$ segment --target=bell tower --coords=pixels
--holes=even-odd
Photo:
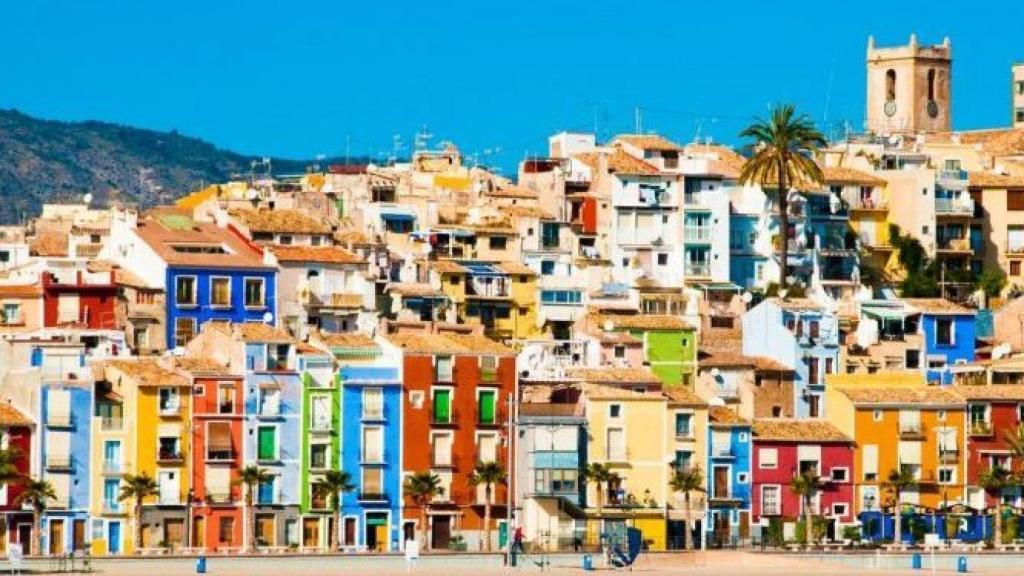
[[[868,38],[866,65],[867,71],[866,130],[876,134],[911,134],[921,132],[951,131],[951,118],[952,46],[947,36],[940,45],[923,46],[919,44],[916,35],[911,34],[908,45],[892,47],[876,47],[873,36]]]

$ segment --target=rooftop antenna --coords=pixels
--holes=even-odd
[[[392,155],[389,159],[389,163],[393,164],[397,163],[399,153],[403,146],[401,142],[401,138],[400,134],[395,133],[392,138],[393,142]]]
[[[428,130],[426,125],[424,124],[421,130],[415,134],[414,146],[416,151],[428,149],[429,140],[434,137]]]

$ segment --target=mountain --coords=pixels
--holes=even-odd
[[[44,202],[79,200],[87,192],[93,193],[95,205],[105,206],[112,200],[134,203],[142,199],[145,206],[167,202],[198,188],[201,184],[228,180],[235,174],[249,174],[253,157],[221,149],[205,141],[173,132],[163,132],[98,121],[66,122],[38,119],[14,110],[0,110],[0,224],[17,222],[37,215]],[[275,174],[302,173],[311,162],[274,158],[271,165]]]

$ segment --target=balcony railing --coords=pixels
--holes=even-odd
[[[958,462],[958,450],[954,448],[943,448],[939,450],[939,462],[945,464],[950,464]]]
[[[936,242],[938,250],[962,251],[966,252],[971,250],[969,239],[965,238],[945,238],[939,237]]]
[[[181,409],[181,401],[173,401],[168,403],[164,404],[159,407],[159,412],[160,416],[169,417],[174,417],[180,415]]]
[[[687,276],[704,277],[710,276],[710,264],[691,264],[687,263],[685,267],[685,273]]]
[[[233,461],[235,456],[233,450],[209,450],[207,454],[206,460],[212,462],[226,462]]]
[[[46,469],[53,471],[68,471],[72,469],[73,464],[70,456],[60,455],[55,455],[51,454],[46,456]]]
[[[684,207],[693,209],[694,208],[699,208],[701,209],[708,208],[708,201],[705,197],[705,194],[699,193],[685,193],[683,197],[684,199]]]
[[[937,197],[935,200],[935,212],[938,214],[961,215],[972,215],[975,209],[973,199],[968,197],[956,198],[949,198]]]
[[[123,429],[123,417],[101,417],[101,430],[106,431],[118,431]]]
[[[57,412],[51,411],[48,412],[46,422],[49,427],[64,428],[71,427],[72,423],[72,417],[70,412]]]
[[[360,464],[383,464],[385,460],[383,452],[371,452],[363,451],[360,456]]]
[[[901,438],[924,438],[924,428],[922,424],[918,423],[900,423],[899,428],[899,433]]]
[[[232,496],[230,491],[211,491],[207,490],[206,494],[206,498],[210,503],[223,504],[232,503]]]
[[[106,475],[119,475],[123,473],[123,464],[119,461],[103,461],[103,473]]]
[[[991,436],[993,432],[992,426],[990,422],[980,421],[970,422],[969,435],[974,436]]]
[[[711,451],[712,457],[724,458],[725,457],[732,457],[732,448],[730,444],[725,443],[723,444],[712,444]]]
[[[183,460],[183,456],[180,450],[162,449],[158,451],[158,461],[163,462],[179,462]]]
[[[710,227],[706,226],[701,226],[699,227],[688,227],[684,228],[684,237],[686,242],[697,243],[710,243],[712,238],[712,231]]]
[[[381,492],[359,492],[358,496],[358,500],[362,502],[388,502],[388,496]]]

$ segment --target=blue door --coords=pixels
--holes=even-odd
[[[113,555],[121,553],[121,523],[118,521],[110,521],[108,524],[108,553]]]

